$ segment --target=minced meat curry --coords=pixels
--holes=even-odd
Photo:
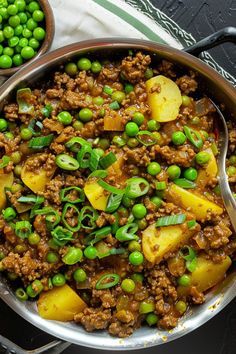
[[[236,248],[236,240],[221,198],[217,177],[218,131],[215,122],[215,109],[211,102],[198,87],[198,80],[193,71],[187,72],[164,60],[160,60],[140,51],[129,51],[126,55],[113,61],[95,59],[91,56],[77,58],[60,66],[42,82],[18,89],[14,99],[4,106],[0,121],[0,269],[9,279],[19,301],[37,301],[39,315],[48,320],[75,321],[89,331],[106,329],[112,336],[127,337],[142,325],[156,326],[161,329],[171,329],[193,304],[202,305],[207,291],[223,280],[233,260]],[[236,179],[236,130],[233,123],[229,122],[229,152],[226,169],[234,192]]]

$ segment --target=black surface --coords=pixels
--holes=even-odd
[[[184,354],[188,353],[195,354],[236,354],[236,299],[220,313],[200,328],[189,334],[173,342],[156,347],[147,349],[139,350],[138,353],[143,354]],[[225,26],[236,26],[236,0],[149,0],[180,25],[184,29],[189,32],[198,40]],[[32,349],[42,345],[51,340],[51,337],[24,321],[10,310],[0,300],[0,333],[15,341],[19,345],[26,349]],[[217,48],[210,51],[214,58],[227,70],[236,77],[236,44],[224,44]],[[105,351],[89,349],[72,345],[63,354],[96,354],[106,353]]]

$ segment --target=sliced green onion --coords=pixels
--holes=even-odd
[[[154,134],[150,132],[145,130],[146,131],[139,131],[136,136],[136,139],[145,146],[149,146],[153,145],[157,143],[157,140]]]
[[[109,107],[113,110],[118,110],[120,107],[119,103],[116,101],[114,101],[110,103]]]
[[[126,249],[121,247],[119,248],[112,248],[109,253],[111,254],[109,255],[118,255],[126,253]]]
[[[193,258],[191,261],[187,261],[186,263],[186,267],[188,271],[192,272],[196,269],[197,265],[197,257]]]
[[[91,157],[89,163],[89,167],[91,171],[97,170],[99,162],[99,161],[101,157],[95,149],[93,149],[91,153]]]
[[[81,209],[79,217],[79,222],[82,228],[87,229],[92,229],[96,228],[96,221],[98,217],[98,215],[97,211],[93,208],[89,206],[86,206]]]
[[[216,143],[214,141],[211,145],[211,149],[214,155],[214,156],[218,155],[219,151]]]
[[[75,137],[71,138],[65,145],[66,147],[67,148],[73,152],[79,152],[79,151],[82,146],[89,145],[91,147],[90,143],[84,139],[80,137]]]
[[[106,226],[102,228],[94,231],[95,232],[90,233],[86,238],[85,243],[87,246],[88,244],[93,245],[109,235],[111,232],[111,226]]]
[[[138,177],[134,177],[127,180],[127,186],[125,191],[125,195],[129,198],[137,198],[144,195],[148,192],[150,186],[148,181],[143,178]]]
[[[23,238],[28,238],[28,237],[32,232],[32,226],[29,221],[17,221],[15,225],[15,232],[18,237]]]
[[[194,189],[196,187],[196,183],[185,178],[180,178],[173,180],[174,183],[180,187],[184,188],[185,189]]]
[[[100,159],[100,164],[103,169],[107,169],[110,166],[115,162],[117,161],[116,155],[112,152],[109,152],[109,153]]]
[[[70,171],[74,171],[78,169],[80,166],[79,167],[79,162],[74,158],[67,154],[59,154],[58,156],[57,154],[55,161],[57,166],[64,170]]]
[[[62,221],[65,227],[69,230],[73,232],[75,232],[79,230],[80,228],[80,220],[79,218],[80,214],[78,209],[75,205],[70,203],[66,203],[63,208],[62,215]],[[66,214],[69,208],[73,210],[76,215],[71,216],[77,220],[77,225],[75,226],[71,226],[66,219],[67,219]]]
[[[107,177],[108,173],[106,170],[97,170],[95,171],[94,171],[90,174],[89,175],[87,178],[88,179],[94,177],[103,178]]]
[[[135,223],[130,223],[128,224],[123,226],[119,228],[116,232],[115,237],[118,241],[122,242],[125,241],[137,240],[140,238],[134,233],[136,233],[138,229],[138,225]]]
[[[156,223],[156,227],[159,227],[172,225],[176,225],[184,223],[186,219],[186,214],[176,214],[178,215],[174,215],[166,216],[158,218],[157,222]]]
[[[187,220],[187,225],[189,229],[190,229],[194,228],[197,224],[196,220],[189,220],[188,222]]]
[[[41,121],[37,121],[36,119],[32,119],[29,124],[28,127],[28,129],[32,132],[33,136],[37,136],[41,134],[41,131],[43,127],[43,125]],[[35,129],[38,128],[37,130]]]
[[[53,228],[57,225],[58,225],[61,219],[60,215],[59,214],[56,210],[51,207],[46,207],[41,209],[35,210],[31,210],[33,211],[30,216],[31,217],[35,216],[36,215],[46,215],[45,219],[46,221],[46,225],[49,231],[50,230],[55,229]]]
[[[119,195],[123,195],[124,194],[124,190],[123,189],[119,189],[115,187],[110,185],[106,182],[100,179],[99,181],[98,179],[98,184],[104,189],[111,193]]]
[[[8,166],[8,165],[10,161],[11,160],[9,156],[4,155],[1,160],[3,161],[0,163],[0,169],[4,168],[4,167]]]
[[[28,144],[29,147],[33,149],[41,149],[50,145],[54,137],[54,135],[52,134],[48,134],[50,135],[37,137],[31,139]]]
[[[112,235],[116,235],[115,234],[119,227],[119,216],[117,212],[115,212],[112,214],[115,218],[115,222],[111,225],[111,231]]]
[[[155,183],[157,184],[154,186],[156,186],[156,190],[160,191],[165,190],[167,186],[165,181],[160,181]]]
[[[85,196],[84,192],[81,188],[74,186],[70,186],[72,187],[67,187],[62,189],[60,192],[59,197],[60,195],[60,200],[64,202],[68,202],[74,204],[82,202],[84,202],[85,198]]]
[[[60,247],[65,245],[68,242],[74,240],[73,237],[73,233],[65,228],[62,227],[62,226],[57,226],[53,231],[52,229],[51,234],[56,245],[60,246]]]
[[[53,108],[51,104],[46,104],[41,110],[41,112],[44,116],[48,118],[52,112]]]
[[[184,126],[183,128],[186,136],[187,136],[188,139],[196,148],[201,149],[203,145],[203,141],[200,132],[193,129],[187,126]]]
[[[91,145],[87,144],[84,144],[79,151],[77,155],[77,159],[81,168],[88,168],[90,165],[91,156],[92,152],[92,148]]]
[[[123,196],[123,194],[111,194],[108,199],[108,200],[105,212],[110,213],[111,213],[117,210],[121,203]]]
[[[99,278],[99,279],[96,283],[95,288],[98,290],[107,289],[112,287],[118,284],[120,280],[120,279],[119,275],[114,273],[109,273],[111,274],[105,274]]]
[[[111,95],[113,93],[113,89],[109,86],[108,85],[104,85],[103,90],[103,92],[107,94],[107,95]]]
[[[187,245],[181,248],[183,249],[180,250],[180,254],[184,260],[188,261],[192,261],[195,257],[196,259],[196,254],[194,250],[194,249]]]
[[[44,197],[35,195],[29,195],[25,196],[22,196],[16,200],[19,202],[26,203],[34,203],[38,205],[39,205],[44,202]]]
[[[17,90],[16,99],[18,106],[18,113],[23,114],[35,115],[34,114],[34,104],[30,103],[32,102],[32,93],[30,88],[23,88]]]

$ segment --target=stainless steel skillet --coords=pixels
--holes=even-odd
[[[48,72],[58,65],[69,59],[85,53],[91,52],[96,56],[101,56],[112,57],[118,55],[124,50],[135,48],[149,52],[157,56],[174,62],[186,69],[190,68],[198,73],[200,85],[202,92],[206,93],[213,101],[219,104],[223,102],[227,108],[226,115],[236,120],[236,89],[214,70],[197,58],[190,54],[162,45],[153,42],[133,39],[107,38],[75,43],[52,52],[43,56],[31,64],[30,64],[6,81],[0,88],[0,110],[19,86],[24,85],[31,85],[47,75]],[[64,323],[53,321],[46,321],[38,316],[36,306],[33,302],[22,303],[17,300],[14,295],[6,280],[1,277],[0,286],[0,297],[16,312],[37,327],[55,336],[67,341],[80,345],[99,349],[120,350],[138,349],[161,344],[168,340],[168,341],[176,339],[186,334],[200,326],[214,316],[228,304],[234,297],[236,293],[236,270],[232,266],[232,271],[221,285],[208,294],[206,303],[198,307],[192,309],[180,322],[177,328],[170,332],[144,327],[136,331],[131,337],[124,339],[115,338],[110,336],[105,332],[98,332],[88,333],[81,327],[72,323]],[[231,39],[236,40],[236,29],[231,29],[233,34]]]

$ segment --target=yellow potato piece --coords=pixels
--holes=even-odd
[[[37,303],[39,315],[43,318],[51,320],[65,321],[69,321],[73,320],[75,314],[83,311],[87,305],[72,288],[66,284],[61,287],[56,287],[46,292],[42,292],[39,297],[39,299]]]
[[[148,97],[148,103],[150,107],[151,111],[151,118],[155,120],[161,122],[166,122],[174,120],[177,118],[182,101],[181,93],[178,87],[175,82],[168,78],[162,75],[158,75],[146,81],[146,86]],[[156,91],[152,92],[158,85],[160,88],[160,92]]]
[[[199,187],[204,188],[212,178],[216,177],[218,172],[218,168],[216,159],[213,153],[211,148],[209,148],[205,150],[204,151],[210,154],[210,159],[206,167],[199,170],[198,175],[196,182]]]
[[[30,165],[30,161],[35,157],[29,157],[26,162],[22,169],[21,175],[21,179],[26,186],[31,189],[34,193],[43,192],[47,183],[50,181],[56,169],[56,166],[53,172],[50,176],[47,175],[47,171],[46,170],[42,168],[36,171],[30,171],[26,170],[26,163]]]
[[[107,204],[107,203],[109,196],[102,187],[98,184],[96,180],[90,180],[85,183],[84,190],[86,196],[94,209],[99,210],[105,211]]]
[[[162,227],[155,228],[155,224],[152,224],[142,232],[142,249],[145,257],[149,262],[154,263],[159,263],[163,258],[166,253],[173,251],[184,245],[194,232],[183,226],[177,225]]]
[[[221,207],[205,198],[195,192],[194,193],[180,187],[174,184],[172,184],[166,194],[167,199],[177,205],[189,211],[195,215],[197,220],[205,220],[207,216],[208,211],[211,211],[220,216],[223,212],[223,209]]]
[[[198,291],[203,292],[211,288],[224,279],[226,272],[230,266],[232,262],[228,256],[220,263],[214,263],[210,260],[207,259],[202,256],[197,257],[197,262],[196,269],[190,274],[191,282],[188,287],[180,286],[178,288],[178,293],[181,295],[187,294],[190,290],[190,286],[195,286]]]
[[[7,174],[2,171],[4,170],[0,170],[0,211],[5,207],[6,203],[6,199],[5,188],[7,187],[11,187],[13,183],[14,177],[13,178],[13,173],[11,172]]]

